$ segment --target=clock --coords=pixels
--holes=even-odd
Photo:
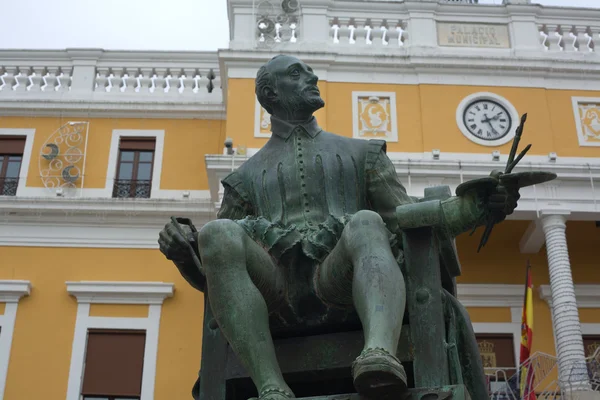
[[[481,145],[488,146],[499,146],[511,140],[514,136],[514,132],[516,127],[514,123],[518,120],[518,115],[516,109],[505,99],[492,93],[477,93],[464,99],[460,104],[457,110],[457,124],[464,135],[470,140]]]

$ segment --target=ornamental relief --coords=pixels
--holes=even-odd
[[[353,92],[353,137],[363,139],[382,139],[391,142],[397,142],[398,140],[395,93],[389,92],[382,92],[378,93],[372,92]]]
[[[579,104],[580,117],[583,129],[583,141],[590,143],[598,143],[600,146],[600,104]]]
[[[255,110],[255,116],[254,133],[254,137],[258,137],[269,138],[271,135],[271,116],[260,104],[257,99],[256,101]]]
[[[580,146],[600,146],[600,98],[573,98],[573,106],[579,143]]]

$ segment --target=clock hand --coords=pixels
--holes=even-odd
[[[494,118],[488,118],[486,113],[484,113],[484,120],[483,118],[481,122],[483,123],[487,123],[490,127],[492,131],[494,134],[498,135],[498,133],[495,129],[491,123],[492,120],[494,120]]]

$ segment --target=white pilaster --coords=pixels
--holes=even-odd
[[[559,370],[559,377],[563,390],[569,388],[576,389],[589,387],[581,329],[566,239],[566,219],[569,213],[549,214],[542,213],[541,221],[545,236],[552,296],[552,316]]]

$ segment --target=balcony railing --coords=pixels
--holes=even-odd
[[[20,178],[4,178],[0,177],[0,195],[9,196],[16,196],[19,179]]]
[[[172,116],[176,113],[194,118],[203,117],[218,118],[224,112],[218,56],[216,52],[124,51],[107,51],[99,49],[68,49],[64,50],[0,50],[0,108],[18,113],[18,108],[29,105],[44,112],[84,112],[86,116],[96,113],[102,116],[110,112],[138,115],[142,109],[145,117],[157,117]]]
[[[151,190],[151,180],[115,180],[113,188],[113,198],[150,198]]]

